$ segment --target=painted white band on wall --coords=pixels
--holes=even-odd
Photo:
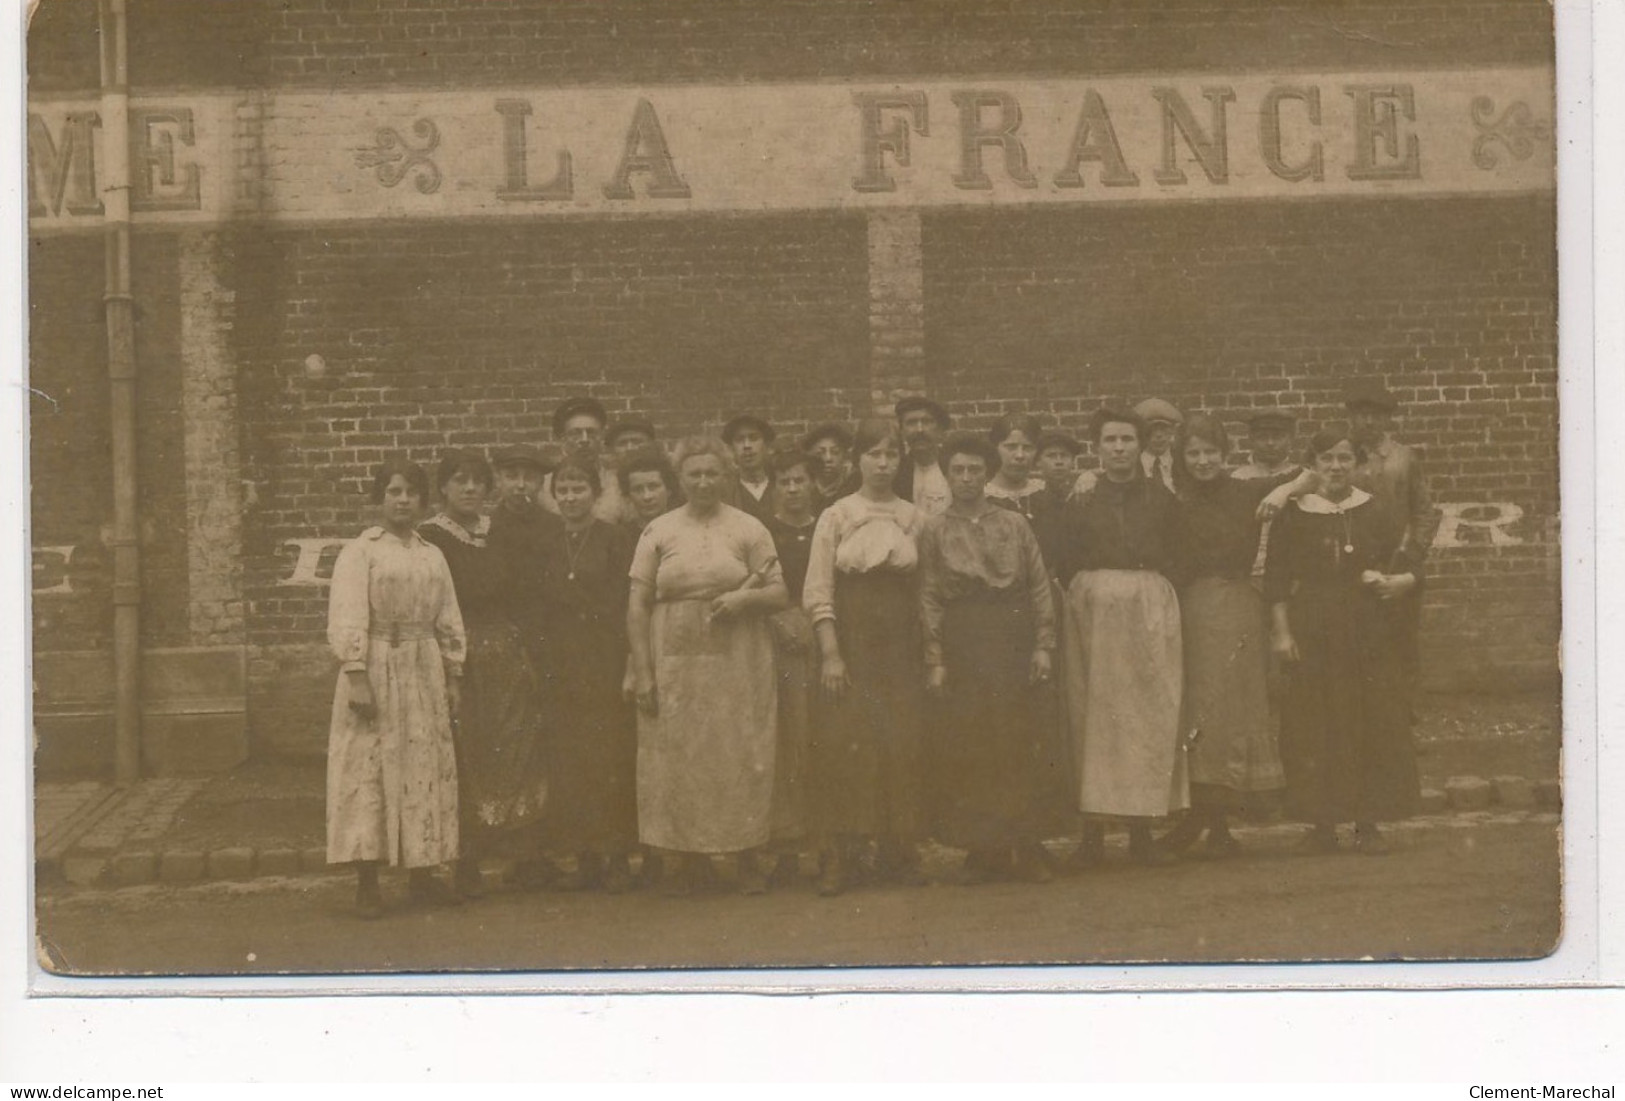
[[[502,89],[491,90],[138,96],[130,110],[131,207],[137,222],[213,222],[248,216],[300,221],[904,208],[970,205],[1511,193],[1554,189],[1553,72],[1535,67],[1440,71],[1179,75],[1043,81],[990,79],[908,83]],[[95,228],[105,215],[97,179],[107,141],[95,100],[36,98],[29,103],[30,229]]]

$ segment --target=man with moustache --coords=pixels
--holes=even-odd
[[[616,468],[616,454],[605,447],[608,414],[603,404],[593,398],[579,397],[564,401],[553,413],[552,426],[555,439],[563,445],[566,454],[580,462],[598,470],[602,490],[593,510],[594,516],[609,523],[620,523],[633,519],[633,511],[621,495]],[[540,507],[556,515],[558,508],[551,491],[551,474],[538,497]]]
[[[927,516],[945,513],[951,499],[948,483],[938,464],[941,443],[951,424],[951,419],[943,406],[921,395],[902,398],[895,404],[895,414],[907,453],[894,485],[896,496],[913,503]]]

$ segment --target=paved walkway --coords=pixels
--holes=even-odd
[[[142,781],[125,789],[94,781],[37,784],[35,796],[35,858],[40,880],[50,880],[56,872],[76,884],[97,882],[106,873],[110,856],[127,847],[159,843],[184,805],[208,784],[207,778],[166,778]]]

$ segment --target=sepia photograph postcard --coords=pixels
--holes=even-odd
[[[1525,0],[37,0],[26,26],[27,627],[35,981],[61,994],[101,981],[458,976],[467,985],[634,989],[798,974],[813,986],[1000,980],[1011,967],[1060,985],[1152,973],[1199,985],[1202,964],[1251,965],[1250,982],[1316,981],[1301,964],[1336,964],[1339,983],[1383,984],[1385,962],[1444,964],[1426,982],[1476,982],[1472,965],[1546,960],[1565,939],[1565,814],[1598,798],[1565,782],[1562,425],[1594,411],[1559,406],[1559,105],[1553,6]]]

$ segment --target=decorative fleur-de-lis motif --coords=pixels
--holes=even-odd
[[[1526,160],[1534,153],[1537,141],[1549,140],[1551,132],[1548,126],[1536,121],[1528,104],[1522,101],[1513,102],[1496,118],[1495,101],[1488,96],[1477,96],[1471,102],[1471,118],[1479,133],[1473,143],[1472,160],[1479,169],[1490,170],[1500,163],[1501,156],[1491,145],[1499,142],[1515,160]]]
[[[374,145],[358,148],[355,153],[355,164],[362,169],[376,168],[377,181],[387,189],[396,186],[410,173],[415,172],[414,185],[421,194],[431,194],[440,188],[442,180],[440,171],[430,156],[439,145],[440,137],[437,126],[429,119],[420,117],[410,128],[422,144],[413,147],[394,127],[381,127],[376,130]]]

